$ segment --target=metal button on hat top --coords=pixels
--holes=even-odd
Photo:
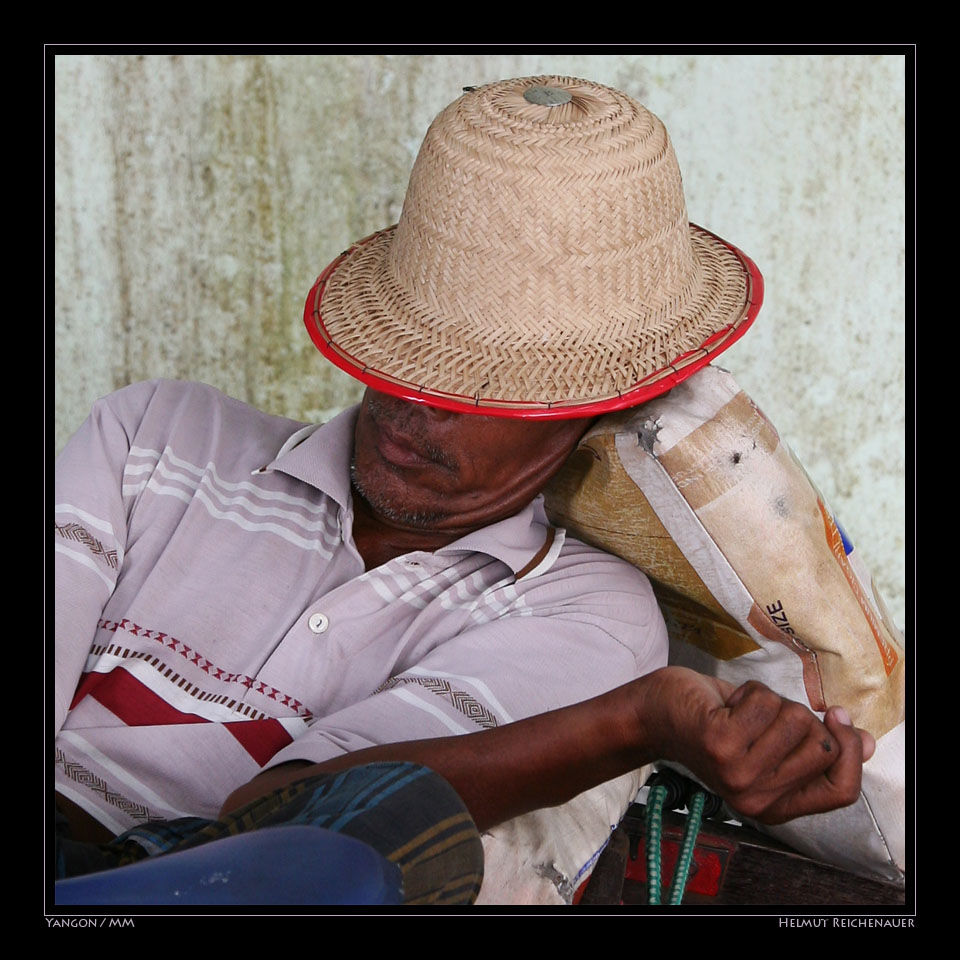
[[[329,625],[329,619],[324,613],[316,613],[311,615],[308,621],[308,626],[311,631],[316,634],[320,634],[326,631]]]
[[[547,106],[551,106],[560,105],[572,101],[572,96],[567,90],[541,85],[531,87],[524,92],[523,97],[529,102],[540,105]]]

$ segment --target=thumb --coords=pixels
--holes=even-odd
[[[876,748],[876,740],[868,731],[853,726],[850,716],[843,707],[831,707],[825,716],[824,720],[829,729],[837,725],[844,727],[851,727],[859,734],[862,745],[862,757],[864,763],[874,755]]]

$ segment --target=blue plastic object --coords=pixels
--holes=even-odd
[[[849,556],[854,548],[852,543],[849,539],[847,535],[836,516],[834,516],[833,520],[841,537],[845,555]]]
[[[56,882],[55,899],[56,905],[394,905],[402,902],[400,869],[362,841],[317,827],[292,825],[255,830],[179,852],[150,858],[128,866]]]

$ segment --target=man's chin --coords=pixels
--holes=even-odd
[[[368,482],[362,471],[358,469],[355,460],[350,467],[351,480],[355,493],[362,497],[376,515],[392,524],[426,530],[432,528],[447,516],[442,512],[419,509],[412,509],[410,504],[400,495],[391,495],[388,483]]]

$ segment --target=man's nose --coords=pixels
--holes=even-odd
[[[376,396],[376,402],[378,406],[396,420],[406,420],[406,418],[417,418],[429,423],[439,423],[451,418],[457,418],[465,415],[452,411],[444,410],[430,405],[416,398],[403,398],[384,393],[373,391]]]
[[[427,422],[441,422],[451,418],[462,416],[456,412],[444,410],[433,406],[416,398],[410,398],[388,397],[389,401],[399,413],[404,413],[408,416],[412,415],[422,419]]]
[[[430,405],[423,403],[418,403],[424,419],[430,422],[442,422],[462,415],[460,414]],[[408,401],[412,403],[417,401]]]

